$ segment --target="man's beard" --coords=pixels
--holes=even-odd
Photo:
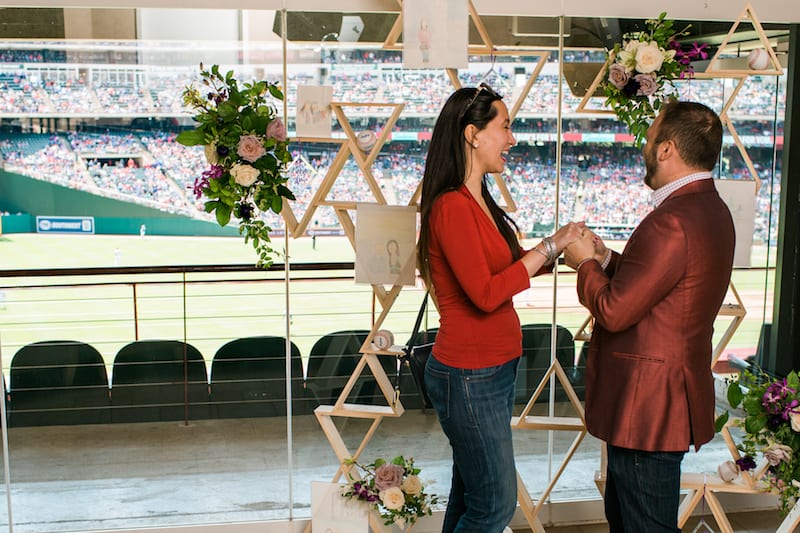
[[[658,161],[655,152],[647,149],[647,146],[643,152],[645,164],[646,172],[644,179],[644,183],[651,189],[655,190],[653,182],[658,166]]]

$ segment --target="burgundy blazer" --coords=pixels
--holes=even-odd
[[[714,436],[715,397],[711,367],[713,324],[726,294],[732,269],[735,238],[733,222],[729,210],[717,192],[712,179],[693,182],[677,190],[647,216],[634,231],[621,254],[614,253],[606,272],[596,261],[584,262],[577,275],[577,290],[580,301],[594,316],[595,322],[588,353],[586,377],[586,405],[587,429],[593,435],[615,446],[646,451],[687,451],[692,443],[696,449]]]

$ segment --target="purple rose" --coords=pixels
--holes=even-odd
[[[268,139],[274,139],[279,142],[285,141],[287,137],[287,131],[285,126],[280,118],[274,118],[267,126],[266,131],[266,135]]]
[[[613,63],[609,68],[608,78],[609,82],[613,85],[618,89],[623,89],[628,82],[629,76],[624,66],[618,63]]]
[[[375,479],[374,483],[376,488],[382,491],[394,487],[400,487],[403,481],[404,471],[403,467],[399,465],[387,463],[385,463],[375,469]]]
[[[639,88],[636,95],[645,96],[652,96],[656,92],[658,88],[658,84],[654,76],[650,74],[637,74],[634,78],[639,84]]]

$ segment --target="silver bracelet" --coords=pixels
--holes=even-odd
[[[548,255],[546,252],[539,249],[538,245],[531,250],[535,251],[544,256],[545,260],[546,261],[547,261]]]
[[[545,266],[548,266],[554,262],[558,256],[557,246],[551,236],[549,236],[542,239],[541,243],[544,248],[546,253],[546,257]]]

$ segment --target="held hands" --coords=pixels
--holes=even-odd
[[[551,237],[555,243],[558,254],[559,255],[573,242],[581,238],[586,230],[585,222],[581,221],[582,222],[571,222],[558,229]]]
[[[543,266],[548,266],[553,264],[570,243],[579,239],[585,228],[584,222],[570,222],[555,232],[552,236],[546,237],[527,254],[523,256],[522,261],[528,271],[528,275],[533,276]]]
[[[604,259],[607,252],[607,247],[600,237],[587,228],[583,231],[583,236],[577,240],[571,242],[565,250],[565,263],[571,268],[576,269],[584,260],[595,259],[601,263]]]

